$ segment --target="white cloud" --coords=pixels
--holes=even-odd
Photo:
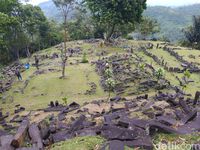
[[[200,0],[147,0],[147,4],[153,6],[161,5],[162,6],[180,6],[193,4],[198,3],[200,3]],[[38,5],[38,4],[46,1],[50,1],[48,0],[30,0],[30,1],[29,3],[34,5]]]
[[[48,1],[50,0],[29,0],[29,2],[28,3],[33,5],[37,5],[43,2]]]
[[[180,6],[194,4],[196,3],[200,3],[200,0],[147,0],[147,4],[153,6],[161,5],[162,6]]]

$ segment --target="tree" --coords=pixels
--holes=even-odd
[[[15,50],[12,49],[13,39],[17,38],[16,33],[17,29],[18,31],[19,23],[18,18],[15,16],[14,15],[19,6],[19,4],[17,0],[3,0],[5,1],[1,1],[0,6],[0,59],[0,63],[5,64],[6,64],[11,61],[12,61],[15,53]]]
[[[62,67],[62,78],[66,77],[65,76],[65,69],[67,58],[66,51],[67,53],[67,48],[66,44],[67,40],[67,19],[69,14],[73,9],[75,2],[75,0],[53,0],[54,4],[55,2],[56,8],[57,6],[60,10],[62,14],[64,22],[64,51],[62,48],[61,51]]]
[[[106,41],[110,41],[113,33],[114,33],[117,26],[121,25],[130,24],[128,23],[135,24],[136,22],[140,22],[142,15],[144,9],[146,9],[146,0],[84,0],[86,5],[87,5],[90,10],[95,21],[105,25],[106,29],[106,33],[105,38]]]
[[[165,73],[164,69],[160,68],[158,68],[155,72],[155,77],[158,79],[156,80],[160,80],[163,76],[164,78]]]
[[[57,28],[55,24],[51,24],[44,15],[42,11],[39,7],[30,5],[23,5],[17,0],[2,0],[0,3],[0,59],[0,64],[7,64],[18,59],[22,57],[30,56],[31,52],[34,52],[42,48],[46,48],[61,42],[62,38],[60,38],[60,29]]]
[[[138,29],[144,39],[146,39],[147,36],[153,34],[157,33],[158,31],[159,33],[159,25],[157,21],[157,20],[146,17],[143,17],[141,22],[138,26]]]
[[[21,20],[22,27],[26,27],[24,28],[24,32],[27,34],[26,47],[26,53],[28,57],[30,57],[30,53],[31,45],[33,45],[33,43],[37,44],[37,48],[40,50],[41,49],[41,45],[43,45],[43,39],[44,34],[41,34],[47,31],[43,28],[42,27],[47,26],[48,28],[48,24],[47,20],[39,6],[33,6],[29,4],[27,5],[23,5],[21,9],[22,12],[20,16]],[[42,30],[40,29],[42,28]],[[42,48],[44,48],[43,46]],[[33,47],[32,48],[33,50]]]
[[[87,39],[94,38],[94,34],[95,30],[94,24],[90,15],[87,10],[84,6],[85,5],[79,5],[79,6],[76,10],[74,14],[74,19],[67,24],[68,28],[68,29],[70,40],[74,40]]]
[[[106,81],[106,85],[108,89],[109,94],[108,97],[108,101],[110,99],[111,93],[114,89],[116,85],[115,80],[112,78],[108,78]]]
[[[193,25],[185,29],[184,31],[186,39],[185,43],[187,43],[186,47],[187,46],[192,46],[193,48],[200,49],[200,16],[194,16],[193,19]]]

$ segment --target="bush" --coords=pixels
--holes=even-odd
[[[163,76],[164,78],[165,73],[164,69],[160,68],[158,68],[155,73],[155,76],[158,80],[162,78]]]
[[[133,37],[131,35],[127,35],[125,38],[128,40],[133,40]]]
[[[89,61],[87,59],[87,54],[84,52],[81,63],[88,63]]]

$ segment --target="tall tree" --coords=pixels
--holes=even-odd
[[[17,0],[1,0],[0,5],[0,64],[7,64],[12,61],[18,60],[20,56],[30,56],[30,53],[47,47],[53,44],[57,44],[61,42],[60,33],[60,29],[54,27],[55,24],[52,24],[47,20],[42,11],[39,7],[30,5],[23,5]],[[53,40],[55,42],[49,42]]]
[[[57,6],[60,10],[62,14],[64,22],[64,51],[62,47],[61,51],[62,67],[62,78],[66,77],[65,76],[65,70],[67,58],[66,52],[67,54],[67,44],[66,46],[67,38],[67,21],[69,13],[73,10],[75,4],[75,0],[53,0],[54,4],[55,2],[56,8]]]
[[[6,14],[0,12],[0,56],[1,60],[0,58],[0,63],[6,63],[12,60],[12,58],[10,52],[11,45],[9,44],[11,44],[10,37],[13,37],[13,30],[17,25],[18,27],[18,22],[16,18],[15,17],[11,17]]]
[[[74,19],[69,22],[68,21],[67,27],[68,25],[68,31],[70,39],[71,40],[76,40],[85,39],[94,38],[94,30],[95,30],[93,22],[92,24],[92,19],[90,15],[84,7],[83,5],[79,5],[79,6],[76,10],[73,16]]]
[[[159,33],[160,28],[159,30],[159,25],[157,21],[157,20],[146,17],[143,17],[141,22],[138,26],[138,29],[141,34],[144,40],[145,39],[146,39],[147,36],[153,34],[157,33],[158,31]]]
[[[187,46],[192,46],[194,48],[200,49],[200,16],[194,16],[193,19],[193,25],[184,30],[185,35],[187,42],[186,40]]]
[[[131,24],[135,24],[136,22],[140,22],[142,15],[144,9],[146,9],[146,0],[84,0],[86,4],[90,10],[92,14],[94,19],[98,22],[102,23],[102,24],[106,25],[106,30],[107,30],[105,38],[106,41],[110,41],[110,39],[115,30],[116,27],[120,25],[123,25],[131,23]]]

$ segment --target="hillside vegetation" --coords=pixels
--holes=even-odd
[[[133,46],[137,49],[138,45],[148,43],[146,42],[140,42],[130,41],[116,47],[108,47],[102,48],[97,44],[89,44],[81,41],[79,42],[71,42],[67,44],[76,47],[81,47],[82,53],[87,52],[87,58],[90,63],[82,64],[76,62],[81,62],[82,58],[82,55],[76,56],[69,58],[66,69],[66,80],[60,80],[59,78],[61,75],[61,67],[60,65],[61,61],[59,58],[55,59],[44,59],[41,63],[40,72],[38,75],[36,67],[32,67],[28,70],[22,73],[23,78],[22,82],[16,80],[10,90],[2,95],[2,103],[4,111],[13,110],[15,105],[21,103],[25,106],[27,110],[35,110],[40,108],[44,108],[49,102],[57,100],[62,103],[62,98],[67,97],[69,103],[75,101],[82,104],[91,100],[97,99],[106,98],[108,94],[103,90],[100,84],[100,79],[99,75],[95,71],[95,65],[92,65],[91,62],[98,60],[99,56],[94,56],[98,53],[106,51],[106,55],[110,56],[119,53],[126,53],[126,51],[123,47],[127,47]],[[167,52],[162,49],[158,49],[154,48],[150,52],[155,55],[167,62],[169,67],[177,67],[182,68],[182,63],[172,56]],[[188,50],[183,48],[183,50],[176,50],[178,54],[188,61],[195,63],[200,66],[199,58],[200,54],[200,51],[196,50]],[[186,89],[186,93],[191,93],[193,96],[197,90],[200,90],[200,85],[199,87],[200,80],[199,75],[194,72],[191,76],[191,80],[195,81],[194,83],[190,83]],[[142,51],[135,50],[137,51],[133,52],[139,57],[141,57],[145,63],[152,64],[156,68],[163,68],[159,64],[155,62],[152,58],[148,56]],[[170,81],[172,85],[179,86],[179,81],[174,77],[182,78],[183,74],[181,73],[172,73],[165,70],[165,78]],[[51,56],[54,53],[60,54],[60,51],[53,47],[42,51],[33,55],[38,55],[41,57],[47,55]],[[131,92],[137,95],[143,93],[137,92],[137,88],[136,84],[131,83],[130,86],[122,96],[129,96]],[[90,90],[90,83],[94,83],[97,85],[96,92],[90,95],[85,94],[87,90]],[[23,94],[21,91],[24,86],[25,82],[28,82],[28,86],[23,90]],[[30,64],[34,63],[34,57],[30,58]],[[196,55],[196,58],[191,58],[192,53]],[[151,89],[148,93],[157,92]],[[27,60],[23,58],[22,62],[26,62]],[[136,69],[135,65],[131,66]]]
[[[33,66],[22,73],[23,81],[18,81],[15,79],[11,89],[0,95],[1,99],[1,105],[3,113],[10,112],[8,120],[15,116],[14,110],[18,104],[24,107],[26,110],[18,114],[21,115],[32,113],[33,121],[39,121],[50,115],[52,113],[44,113],[40,111],[47,107],[50,101],[57,101],[61,104],[65,104],[62,98],[67,98],[67,103],[69,104],[74,101],[83,107],[87,107],[87,104],[91,102],[87,108],[91,109],[92,102],[104,100],[107,102],[108,92],[103,91],[106,89],[102,85],[102,75],[99,76],[96,65],[92,64],[100,59],[112,57],[117,55],[125,57],[130,54],[130,48],[134,49],[133,50],[131,55],[134,57],[128,61],[134,62],[131,66],[131,71],[136,72],[140,71],[136,65],[139,61],[139,64],[151,64],[156,69],[164,67],[153,60],[153,58],[147,55],[140,47],[150,43],[147,41],[123,41],[122,43],[115,46],[107,46],[101,47],[99,42],[90,43],[83,41],[74,41],[66,43],[68,46],[75,49],[81,49],[80,53],[76,53],[68,59],[66,70],[66,79],[59,79],[61,73],[60,58],[52,58],[50,57],[56,54],[60,55],[59,49],[60,45],[35,53],[40,59],[40,67],[39,71]],[[121,85],[125,90],[120,96],[126,97],[127,99],[135,97],[142,94],[148,94],[149,97],[154,95],[158,92],[153,86],[143,91],[141,87],[142,82],[157,80],[151,74],[151,70],[145,67],[146,72],[143,76],[126,83],[125,82]],[[79,143],[83,144],[82,145],[81,149],[85,150],[99,148],[105,140],[102,137],[91,137],[75,138],[65,142],[57,143],[51,147],[54,149],[64,149],[67,147],[73,149],[79,149]],[[182,68],[181,62],[171,55],[161,47],[156,49],[157,44],[163,45],[163,42],[150,42],[154,45],[152,49],[148,49],[149,52],[157,56],[165,61],[169,67],[175,67]],[[198,141],[199,134],[181,136],[175,135],[157,134],[153,138],[155,143],[159,143],[162,138],[168,141],[175,141],[180,144],[184,144]],[[200,67],[199,56],[200,58],[200,51],[194,50],[188,50],[187,48],[170,46],[176,52],[186,60],[195,64]],[[190,98],[194,97],[196,91],[200,90],[200,79],[198,73],[192,73],[190,79],[191,81],[184,90],[185,93],[190,94]],[[172,86],[176,86],[181,88],[176,76],[181,79],[183,77],[183,73],[170,72],[165,70],[164,78],[170,82]],[[133,112],[132,116],[140,118],[144,117],[142,113],[138,112]],[[81,63],[85,52],[87,57],[90,63]],[[87,94],[91,89],[91,83],[97,86],[94,91],[94,93]],[[173,93],[173,89],[164,88],[159,91]],[[126,75],[122,74],[121,81],[126,80]],[[74,112],[68,113],[68,119],[72,115],[74,118]],[[34,62],[34,56],[29,60],[32,65]],[[21,59],[21,63],[25,63],[28,59]],[[114,98],[118,92],[116,90],[112,95]],[[193,53],[196,57],[190,58]],[[147,72],[150,73],[147,77],[145,77]],[[97,108],[92,111],[100,111]],[[116,79],[120,84],[120,79]],[[99,54],[103,54],[103,56],[99,56]],[[24,86],[27,82],[28,86]],[[109,109],[106,106],[105,109]]]
[[[171,41],[176,42],[184,38],[184,34],[183,34],[182,30],[192,24],[192,16],[200,14],[200,4],[196,4],[194,5],[178,7],[170,8],[172,7],[156,6],[152,6],[154,7],[148,6],[147,8],[144,12],[144,15],[153,18],[157,20],[160,25],[160,31],[158,34],[159,37],[168,39]],[[48,18],[53,19],[59,22],[63,21],[62,20],[61,15],[60,17],[59,12],[52,1],[50,1],[39,4],[44,13]],[[73,16],[71,13],[71,17],[73,18]],[[51,10],[56,10],[52,12]]]

